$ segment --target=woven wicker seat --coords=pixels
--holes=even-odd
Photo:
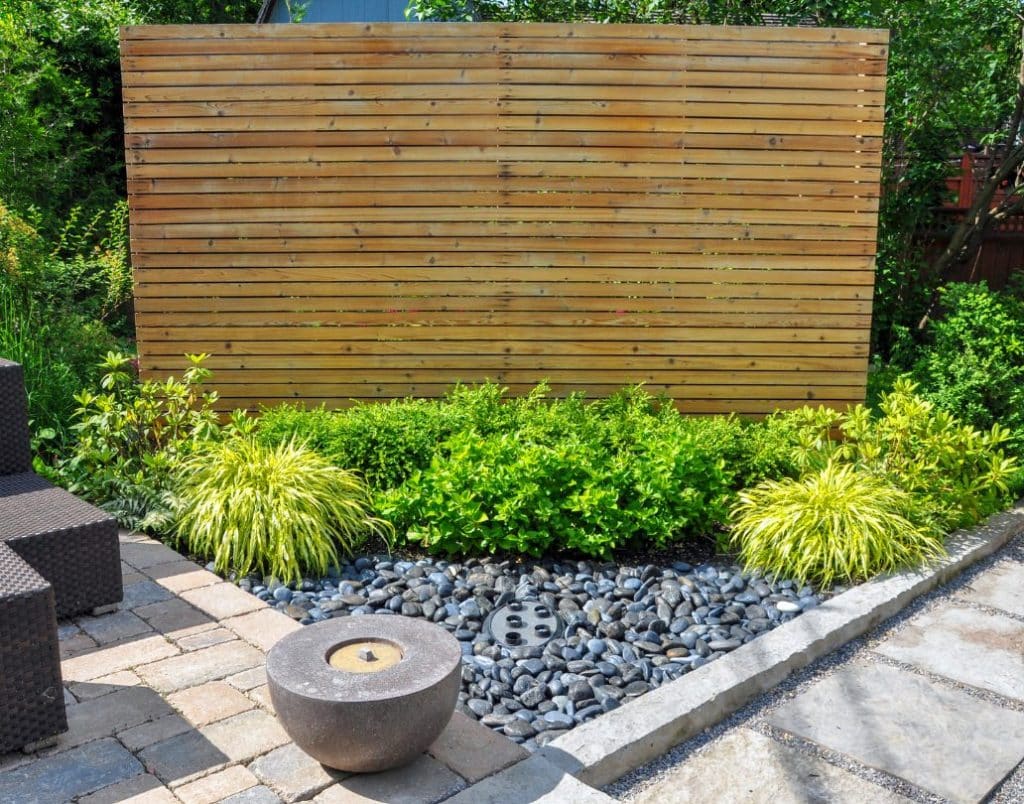
[[[61,674],[53,591],[51,585],[4,544],[0,542],[0,754],[46,741],[67,729]]]
[[[63,618],[120,602],[123,595],[116,520],[105,512],[52,485],[32,473],[28,437],[27,408],[21,366],[0,358],[0,538],[54,587],[57,617]]]

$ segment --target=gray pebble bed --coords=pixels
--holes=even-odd
[[[606,794],[623,801],[631,801],[646,789],[655,785],[669,772],[699,750],[737,728],[744,727],[773,738],[803,752],[817,756],[862,778],[914,801],[938,804],[947,800],[886,773],[864,766],[844,755],[803,740],[771,727],[766,720],[777,708],[844,666],[854,662],[884,664],[903,668],[928,678],[935,684],[958,689],[972,696],[989,701],[1004,708],[1024,712],[1024,704],[945,678],[922,672],[919,668],[898,663],[873,651],[882,641],[903,629],[917,616],[955,597],[958,605],[967,605],[987,612],[987,608],[970,602],[968,585],[978,576],[999,563],[1008,562],[1024,563],[1024,536],[1018,536],[1001,550],[974,565],[952,581],[919,598],[897,615],[864,636],[851,642],[789,677],[781,684],[754,700],[720,723],[694,738],[683,743],[656,760],[624,776],[603,790]],[[988,800],[993,804],[1021,804],[1024,800],[1024,762],[997,789]]]
[[[402,615],[427,619],[450,631],[461,644],[464,659],[458,709],[532,751],[574,728],[734,650],[822,601],[812,588],[744,573],[729,562],[626,565],[585,561],[504,561],[485,559],[454,562],[432,559],[406,560],[383,556],[363,556],[341,565],[327,577],[286,585],[257,575],[241,579],[240,586],[303,624],[350,616]],[[509,617],[531,619],[514,637],[522,643],[509,644]]]

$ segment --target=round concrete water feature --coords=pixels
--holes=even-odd
[[[457,641],[444,629],[422,620],[400,617],[353,616],[310,625],[281,639],[271,650],[267,659],[267,676],[272,703],[285,730],[300,748],[323,764],[336,769],[355,772],[376,772],[411,762],[437,738],[449,722],[457,700],[461,676],[461,650]]]

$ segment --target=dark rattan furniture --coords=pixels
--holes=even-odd
[[[21,366],[0,358],[0,753],[44,743],[67,729],[57,634],[57,617],[66,617],[111,606],[122,600],[123,593],[116,519],[103,511],[54,486],[32,472],[26,399]]]
[[[67,729],[61,674],[53,591],[51,585],[4,544],[0,542],[0,754],[45,742]]]
[[[58,619],[119,603],[123,595],[116,519],[32,473],[28,440],[27,407],[21,367],[17,364],[0,359],[0,540],[5,543],[53,586]]]

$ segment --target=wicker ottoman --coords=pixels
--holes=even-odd
[[[50,740],[67,729],[61,674],[53,590],[47,582],[4,544],[0,542],[0,754]]]
[[[56,615],[61,619],[115,604],[122,600],[123,593],[117,522],[112,516],[31,473],[0,476],[0,539],[53,585],[56,602]]]

